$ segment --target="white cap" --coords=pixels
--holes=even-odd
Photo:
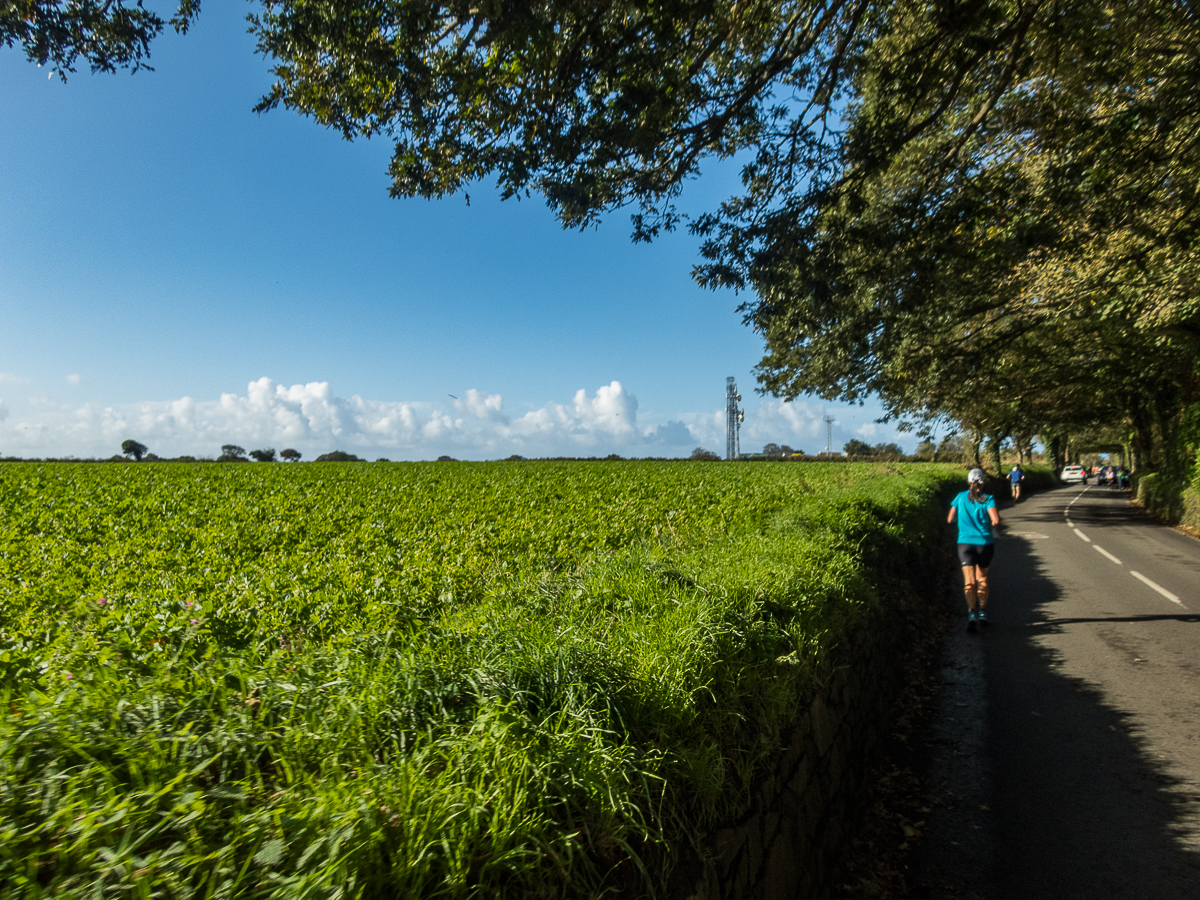
[[[987,479],[983,470],[979,468],[974,468],[969,473],[967,478],[968,484],[975,483],[983,485]]]

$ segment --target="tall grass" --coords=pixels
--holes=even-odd
[[[893,580],[918,578],[942,516],[934,498],[957,473],[929,465],[552,464],[352,464],[338,467],[5,465],[0,480],[8,504],[0,538],[0,697],[7,712],[0,730],[0,885],[6,897],[338,897],[597,896],[619,885],[651,895],[665,883],[676,849],[740,807],[839,643],[878,611]]]

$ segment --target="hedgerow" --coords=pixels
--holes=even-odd
[[[748,466],[628,462],[196,467],[11,464],[0,469],[0,695],[7,713],[0,728],[0,886],[11,897],[340,897],[593,896],[619,883],[657,890],[682,847],[742,806],[840,644],[920,576],[940,538],[944,512],[935,500],[961,472],[924,464]]]

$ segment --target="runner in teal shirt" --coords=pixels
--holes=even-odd
[[[968,490],[960,493],[953,499],[947,522],[959,524],[957,549],[964,578],[964,589],[968,610],[967,631],[974,633],[978,623],[988,624],[986,609],[989,595],[988,570],[994,554],[993,529],[1000,525],[1000,519],[993,496],[983,492],[985,477],[983,470],[975,468],[968,475]]]

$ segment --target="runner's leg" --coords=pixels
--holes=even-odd
[[[976,578],[977,567],[970,565],[964,565],[962,569],[964,580],[964,592],[966,601],[969,611],[973,612],[977,609],[979,602],[978,588]]]

